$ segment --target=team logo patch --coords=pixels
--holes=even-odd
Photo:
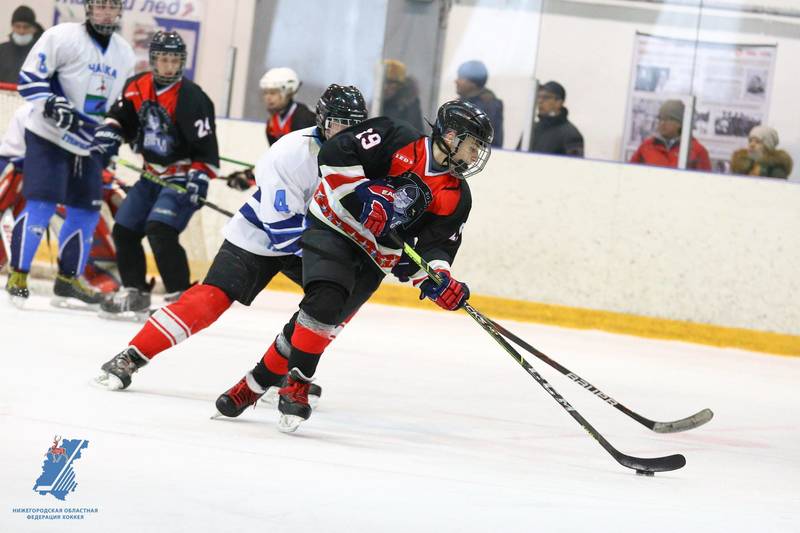
[[[52,444],[45,453],[45,459],[42,466],[42,473],[36,481],[33,490],[42,495],[50,494],[56,498],[63,501],[69,492],[74,492],[78,485],[74,469],[75,462],[82,457],[82,451],[89,447],[89,441],[80,439],[63,439],[59,436],[55,436]]]
[[[169,155],[172,151],[175,141],[169,131],[169,126],[171,121],[166,111],[157,103],[149,101],[145,101],[142,105],[139,111],[139,120],[142,125],[141,142],[141,149],[163,156]]]
[[[403,225],[408,225],[421,216],[430,204],[433,196],[429,187],[415,174],[411,172],[406,172],[392,180],[395,187],[394,212],[391,224],[392,228]]]

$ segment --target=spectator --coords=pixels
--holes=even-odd
[[[631,158],[630,162],[651,165],[677,168],[678,164],[683,117],[685,109],[684,103],[679,100],[667,100],[660,106],[656,134],[644,140]],[[687,164],[687,169],[711,171],[711,165],[708,150],[693,137],[690,142]]]
[[[486,113],[494,129],[494,138],[491,146],[502,147],[503,141],[503,105],[502,100],[498,99],[493,92],[485,87],[488,77],[488,72],[485,65],[481,61],[471,60],[460,65],[458,69],[458,76],[455,82],[456,86],[456,91],[461,101],[465,101],[473,104]]]
[[[568,119],[568,110],[564,105],[566,93],[564,87],[556,81],[550,81],[540,86],[537,96],[538,121],[535,122],[533,135],[529,148],[531,152],[583,157],[584,153],[584,141],[580,132]]]
[[[382,110],[381,115],[405,121],[422,132],[423,126],[417,81],[407,75],[406,65],[398,60],[388,59],[384,61],[384,76]]]
[[[734,174],[787,179],[792,170],[793,162],[789,154],[782,150],[778,150],[779,138],[776,130],[768,126],[756,126],[750,131],[748,139],[748,147],[735,151],[732,156],[731,169]]]
[[[43,32],[43,28],[36,22],[35,15],[32,9],[27,6],[21,5],[12,13],[10,40],[0,45],[0,82],[17,84],[21,67],[29,52]]]

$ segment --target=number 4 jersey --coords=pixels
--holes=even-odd
[[[358,221],[363,206],[354,191],[357,186],[369,180],[383,180],[395,189],[394,212],[390,225],[405,241],[411,243],[427,262],[435,268],[449,268],[461,243],[461,231],[471,208],[471,195],[466,181],[456,178],[445,168],[439,168],[433,157],[432,140],[407,124],[384,117],[377,117],[365,121],[342,132],[324,144],[318,157],[321,180],[309,209],[309,215],[356,242],[384,272],[389,272],[400,261],[401,251],[387,238],[378,239]]]

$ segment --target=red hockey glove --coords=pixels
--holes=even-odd
[[[362,211],[359,218],[361,222],[367,230],[377,237],[381,237],[390,229],[389,224],[393,214],[393,206],[395,190],[392,187],[380,182],[366,182],[356,187],[355,192],[358,198],[362,201],[363,205]]]
[[[421,292],[420,299],[429,298],[444,309],[452,311],[459,309],[464,306],[470,296],[470,292],[467,285],[456,280],[451,277],[448,271],[444,270],[437,270],[442,282],[437,286],[431,279],[426,279],[421,283],[420,288]]]

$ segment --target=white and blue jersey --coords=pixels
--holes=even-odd
[[[96,126],[121,93],[127,79],[133,75],[135,59],[131,46],[119,34],[113,33],[105,50],[90,36],[84,24],[76,23],[63,23],[46,30],[31,50],[21,69],[18,87],[19,93],[36,107],[27,124],[27,129],[39,136],[76,155],[87,156]],[[76,133],[60,130],[53,121],[42,116],[45,100],[52,94],[65,97],[75,108],[84,124]]]
[[[256,255],[264,256],[301,255],[300,238],[305,225],[305,217],[309,203],[319,183],[317,157],[322,143],[317,126],[290,132],[283,136],[262,155],[253,171],[258,188],[225,227],[224,236],[231,243]]]

